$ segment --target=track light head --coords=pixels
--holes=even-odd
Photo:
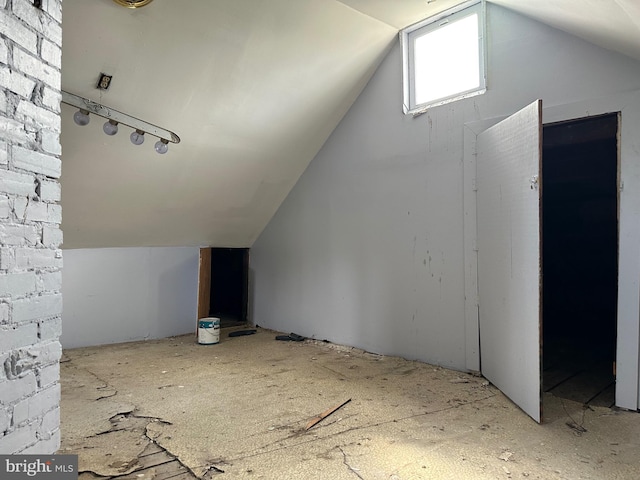
[[[104,123],[103,128],[104,133],[110,136],[117,134],[118,130],[118,124],[116,121],[112,120],[108,120],[108,121]]]
[[[76,113],[75,111],[73,118],[75,123],[80,126],[84,126],[88,125],[90,121],[89,112],[89,111],[81,109],[79,109]]]
[[[160,139],[160,140],[156,142],[154,146],[155,150],[158,154],[163,154],[167,153],[168,149],[168,140],[164,139]]]
[[[130,138],[131,142],[135,145],[141,145],[144,141],[144,136],[145,132],[141,130],[137,129],[135,131],[131,133]]]

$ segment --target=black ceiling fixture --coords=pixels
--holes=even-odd
[[[113,75],[108,75],[104,73],[100,73],[100,75],[96,88],[103,90],[108,90],[110,86]]]

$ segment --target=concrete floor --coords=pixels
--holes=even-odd
[[[223,328],[220,345],[198,345],[193,336],[64,351],[61,367],[62,397],[62,446],[59,453],[78,453],[82,480],[103,477],[182,480],[198,478],[269,479],[362,479],[368,480],[529,478],[534,479],[634,479],[640,476],[640,414],[601,407],[587,407],[548,395],[544,397],[545,424],[537,425],[483,378],[399,358],[380,356],[345,347],[318,342],[275,342],[275,332],[259,329],[256,335],[227,338],[229,330]],[[306,432],[305,426],[312,417],[347,400],[352,400]]]

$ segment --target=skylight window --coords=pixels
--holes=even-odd
[[[404,113],[419,113],[427,108],[485,92],[486,86],[484,59],[484,11],[482,2],[468,2],[448,11],[407,28],[401,32],[404,61]]]

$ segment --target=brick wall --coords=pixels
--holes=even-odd
[[[59,139],[60,129],[62,10],[62,0],[0,0],[0,454],[23,453],[54,453],[60,446],[59,416],[59,371],[62,300],[61,290],[62,244],[60,197],[61,151]]]

